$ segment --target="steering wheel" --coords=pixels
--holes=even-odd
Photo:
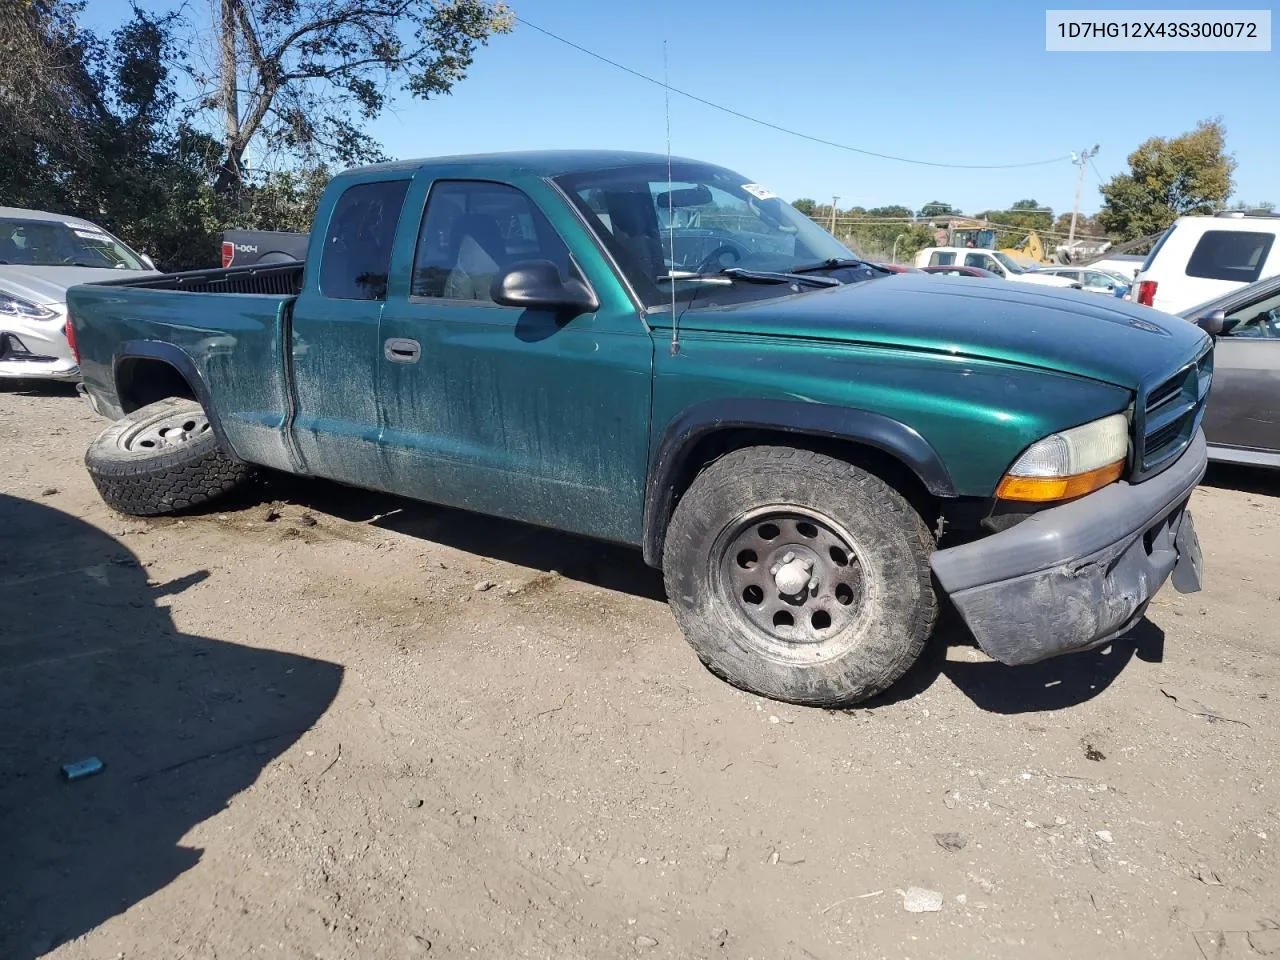
[[[742,253],[734,246],[726,244],[715,249],[700,262],[694,270],[698,273],[709,273],[713,268],[718,270],[725,267],[720,258],[726,255],[731,255],[735,264],[742,259]]]

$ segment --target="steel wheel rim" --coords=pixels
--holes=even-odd
[[[753,510],[727,526],[717,539],[712,555],[715,587],[740,628],[738,633],[757,652],[788,663],[822,661],[838,655],[855,643],[858,631],[849,629],[865,619],[869,596],[877,586],[853,537],[840,524],[818,511],[793,505],[776,505]],[[803,589],[791,589],[802,581]]]
[[[167,413],[150,419],[134,426],[120,435],[117,442],[120,448],[131,453],[153,452],[160,449],[176,447],[187,443],[207,433],[210,429],[209,421],[201,409],[180,413]]]

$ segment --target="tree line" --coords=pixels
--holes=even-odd
[[[84,0],[0,0],[0,204],[73,214],[97,221],[171,270],[207,267],[217,262],[219,233],[231,227],[306,231],[331,168],[384,159],[383,150],[364,130],[397,91],[422,99],[445,95],[464,77],[489,36],[512,28],[507,7],[484,0],[214,0],[212,24],[188,19],[185,13],[156,13],[135,4],[129,20],[105,36],[83,27]]]
[[[1209,214],[1225,209],[1234,189],[1235,158],[1226,151],[1226,127],[1220,118],[1201,121],[1193,130],[1172,138],[1150,137],[1127,157],[1128,170],[1099,185],[1102,207],[1095,215],[1079,215],[1076,226],[1076,237],[1101,237],[1117,243],[1158,235],[1182,215]],[[975,211],[967,216],[948,202],[932,201],[915,210],[899,204],[869,208],[857,206],[842,210],[803,197],[792,204],[822,225],[829,226],[835,214],[836,233],[868,257],[886,258],[896,253],[899,260],[909,259],[916,251],[935,243],[935,228],[958,216],[988,221],[996,232],[996,248],[1015,247],[1034,229],[1052,246],[1070,232],[1071,212],[1056,215],[1033,199],[1016,200],[1008,209]],[[1236,204],[1239,209],[1272,210],[1274,205],[1266,201],[1256,204]]]
[[[134,5],[130,19],[104,36],[83,27],[84,0],[0,0],[0,203],[77,215],[101,223],[170,269],[202,268],[216,262],[219,233],[231,227],[305,231],[332,168],[386,159],[382,148],[365,130],[397,92],[424,100],[445,95],[466,76],[489,37],[511,30],[515,18],[503,3],[490,0],[213,0],[210,21],[190,20],[196,5],[161,14]],[[1221,210],[1232,192],[1236,160],[1226,152],[1226,127],[1215,118],[1178,137],[1150,137],[1128,157],[1129,169],[1101,186],[1102,210],[1077,222],[1077,233],[1124,241],[1160,232],[1182,214]],[[940,200],[915,209],[900,205],[836,210],[837,232],[867,255],[905,258],[934,242],[935,227],[961,211]],[[1066,234],[1070,218],[1023,198],[1004,210],[977,211],[971,216],[1000,224],[997,246],[1016,246],[1030,230]],[[806,198],[794,204],[824,226],[834,211]]]

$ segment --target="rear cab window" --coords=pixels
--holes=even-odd
[[[322,295],[332,299],[385,301],[393,242],[409,181],[402,179],[357,184],[348,188],[337,200],[325,236],[320,267],[319,287]]]
[[[1273,233],[1239,230],[1211,230],[1204,233],[1189,258],[1185,272],[1187,276],[1244,283],[1251,283],[1259,279],[1275,239]]]
[[[929,262],[930,266],[947,266],[954,265],[956,256],[954,252],[935,252],[931,254]]]

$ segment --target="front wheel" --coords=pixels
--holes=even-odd
[[[201,405],[193,400],[168,398],[140,408],[110,426],[93,441],[85,455],[85,465],[105,503],[119,512],[139,516],[153,516],[186,509],[220,497],[244,483],[251,471],[248,465],[232,457],[220,446]]]
[[[752,447],[729,453],[702,472],[677,506],[667,533],[663,561],[667,595],[678,623],[701,660],[714,673],[736,686],[774,699],[806,705],[847,706],[886,690],[915,662],[931,632],[938,611],[928,561],[933,544],[923,520],[899,493],[875,476],[844,460],[787,447]]]

